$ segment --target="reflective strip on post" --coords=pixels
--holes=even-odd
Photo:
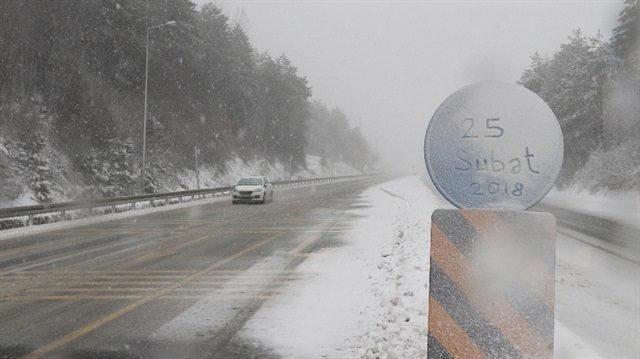
[[[477,210],[451,210],[438,209],[432,215],[431,236],[428,333],[428,358],[553,358],[554,320],[555,253],[555,218],[547,213]]]

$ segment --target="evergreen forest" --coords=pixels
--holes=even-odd
[[[258,53],[241,27],[234,24],[214,3],[197,8],[190,0],[60,0],[50,1],[2,0],[0,6],[0,200],[13,200],[26,188],[34,193],[38,202],[51,202],[53,183],[63,176],[91,191],[82,195],[96,197],[163,191],[157,179],[179,168],[193,168],[194,147],[200,153],[200,163],[224,172],[227,161],[236,158],[286,164],[289,168],[305,168],[307,155],[317,155],[326,167],[339,160],[361,171],[372,168],[377,159],[358,127],[351,127],[349,120],[339,108],[331,109],[311,99],[312,87],[284,54],[274,57],[267,53]],[[551,107],[559,121],[566,141],[564,163],[557,184],[559,188],[624,191],[640,189],[640,54],[637,0],[627,0],[610,40],[599,34],[588,36],[576,29],[552,56],[533,54],[518,83],[538,94]],[[146,167],[142,190],[140,184],[144,126]],[[72,198],[78,190],[62,189]],[[53,173],[63,167],[63,173]]]
[[[560,188],[574,187],[594,192],[602,189],[615,191],[640,190],[640,29],[638,20],[639,12],[637,0],[625,0],[625,6],[619,17],[611,39],[605,40],[601,34],[586,36],[577,28],[568,39],[552,57],[544,57],[537,53],[532,56],[531,66],[523,72],[519,83],[536,93],[550,106],[560,123],[564,138],[564,162],[556,185]]]
[[[313,141],[325,141],[320,134],[311,132],[316,111],[312,111],[311,86],[284,54],[274,58],[267,53],[257,53],[240,25],[233,25],[220,8],[212,3],[199,8],[187,0],[65,0],[43,1],[3,0],[0,4],[0,180],[5,198],[16,197],[24,181],[42,203],[50,200],[53,161],[63,161],[82,177],[78,182],[99,190],[90,196],[109,196],[139,193],[146,100],[146,164],[144,192],[162,191],[156,179],[178,167],[193,166],[194,147],[198,149],[201,163],[225,171],[224,163],[234,157],[284,163],[295,168],[304,168],[307,151],[319,148]],[[348,130],[341,132],[342,148],[332,147],[316,155],[332,160],[342,160],[360,169],[372,160],[368,146],[359,131],[350,128],[345,116],[338,120]],[[53,150],[63,156],[54,158],[48,154]]]

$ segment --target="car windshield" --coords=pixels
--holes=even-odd
[[[262,185],[262,179],[260,178],[244,178],[240,179],[237,185],[241,186],[246,185]]]

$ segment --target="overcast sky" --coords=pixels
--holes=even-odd
[[[377,1],[228,1],[215,2],[229,15],[232,23],[241,23],[258,52],[267,52],[275,58],[284,53],[298,69],[298,74],[306,77],[313,91],[313,99],[343,110],[354,126],[360,126],[372,145],[387,162],[394,162],[397,168],[409,171],[413,165],[422,172],[425,168],[423,157],[423,139],[429,120],[440,103],[456,90],[471,83],[485,80],[515,82],[530,64],[530,56],[536,52],[551,57],[567,39],[574,29],[581,29],[584,35],[595,36],[599,30],[608,41],[617,22],[618,14],[624,7],[623,0],[607,1]],[[198,0],[197,5],[210,2]]]

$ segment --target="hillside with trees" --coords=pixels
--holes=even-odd
[[[571,186],[592,191],[603,189],[614,190],[640,190],[640,59],[638,14],[638,0],[626,0],[611,39],[607,42],[600,33],[592,37],[586,36],[577,29],[551,58],[544,58],[537,53],[533,55],[531,67],[522,74],[520,84],[535,92],[548,103],[560,122],[565,141],[565,154],[564,163],[557,184],[561,189]]]
[[[311,107],[311,121],[309,121],[309,145],[306,153],[320,157],[323,165],[330,166],[333,161],[343,162],[362,172],[371,168],[377,160],[376,156],[370,152],[368,144],[366,140],[357,126],[352,128],[347,117],[339,108],[329,109],[321,102],[315,101]]]
[[[77,0],[31,1],[8,0],[0,2],[0,181],[3,199],[15,198],[25,185],[43,202],[50,201],[51,184],[63,177],[90,190],[89,196],[110,196],[140,193],[140,186],[146,70],[148,61],[145,192],[161,191],[158,178],[176,168],[193,167],[194,148],[198,148],[201,163],[224,170],[225,162],[235,157],[282,162],[297,168],[305,167],[311,117],[311,86],[284,54],[276,58],[256,52],[242,28],[231,24],[220,8],[210,4],[198,9],[189,0]],[[357,142],[357,150],[341,150],[366,157],[366,142]],[[60,190],[73,196],[79,189],[66,188]],[[63,168],[62,173],[54,173],[54,168]],[[353,164],[362,160],[349,157]]]

